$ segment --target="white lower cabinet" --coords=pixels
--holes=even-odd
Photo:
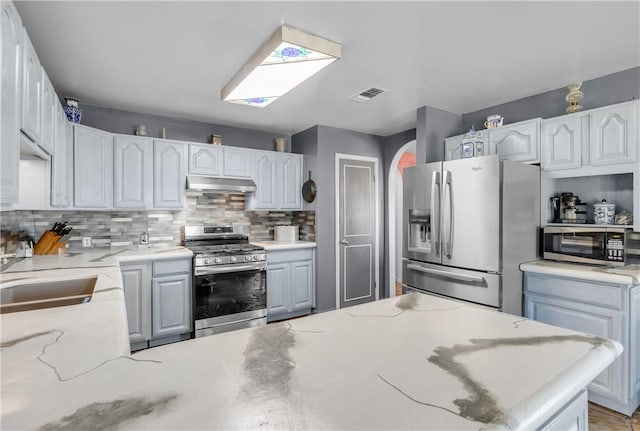
[[[274,321],[309,314],[315,305],[315,248],[306,248],[304,249],[272,250],[267,250],[267,321]]]
[[[526,272],[524,277],[525,307],[525,317],[553,325],[615,340],[621,343],[624,348],[623,354],[588,385],[589,400],[630,416],[640,404],[640,358],[638,354],[640,323],[640,316],[638,312],[638,302],[640,298],[640,285],[631,286],[605,283]]]
[[[543,425],[537,430],[542,431],[584,431],[588,430],[588,402],[587,391],[583,390],[571,401],[561,409]]]
[[[191,259],[173,259],[120,264],[123,281],[131,347],[132,351],[191,338],[192,325]]]

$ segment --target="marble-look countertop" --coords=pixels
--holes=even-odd
[[[576,263],[561,262],[549,260],[538,260],[520,264],[521,271],[530,272],[575,278],[591,281],[629,285],[640,284],[640,265],[629,265],[622,267],[610,267],[580,264]]]
[[[316,244],[315,242],[305,241],[284,242],[272,241],[253,241],[250,243],[264,247],[268,251],[287,250],[292,249],[315,248]]]
[[[95,251],[71,252],[61,255],[37,255],[30,258],[10,259],[7,264],[3,264],[0,273],[0,283],[4,280],[5,274],[56,269],[72,269],[92,267],[100,267],[117,266],[119,262],[127,262],[179,258],[183,257],[188,258],[194,255],[189,249],[181,246],[174,246],[170,247],[145,247]]]
[[[49,322],[50,329],[66,324],[64,333],[18,324],[2,328],[2,429],[183,429],[411,429],[474,430],[492,428],[517,430],[536,428],[553,412],[570,400],[623,351],[616,342],[432,296],[413,293],[407,295],[269,325],[180,342],[114,358],[120,351],[104,352],[104,362],[90,369],[59,372],[65,359],[72,365],[101,347],[91,331],[83,325],[80,315]],[[103,318],[103,326],[110,326],[118,315]],[[72,334],[86,343],[70,342]]]

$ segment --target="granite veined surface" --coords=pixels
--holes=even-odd
[[[39,360],[63,340],[57,333],[38,330],[2,335],[2,423],[3,429],[301,429],[436,429],[441,430],[532,429],[542,424],[548,412],[559,409],[621,353],[619,343],[436,297],[415,293],[260,327],[205,337],[125,355],[65,381]],[[68,346],[59,352],[73,362],[92,346],[90,333],[80,327],[76,330],[88,337],[86,346]]]

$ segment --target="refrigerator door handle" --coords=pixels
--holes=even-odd
[[[452,187],[452,179],[451,172],[447,170],[444,170],[443,177],[443,194],[445,197],[445,201],[448,205],[449,215],[449,219],[447,224],[445,220],[443,220],[444,228],[444,233],[446,240],[444,250],[444,252],[449,260],[452,256],[452,247],[453,225],[453,217],[452,194],[451,195]]]
[[[432,173],[431,196],[431,226],[432,236],[433,234],[435,239],[434,244],[435,254],[438,255],[440,254],[440,228],[439,224],[440,216],[440,174],[437,170]],[[438,206],[436,210],[435,201],[436,192],[438,195]]]
[[[442,276],[447,278],[459,280],[468,282],[481,283],[485,282],[485,278],[481,276],[476,276],[458,273],[442,270],[430,268],[426,268],[421,266],[412,264],[408,264],[407,269],[425,273],[428,274]]]

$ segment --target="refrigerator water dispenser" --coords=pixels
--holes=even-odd
[[[432,239],[431,234],[431,217],[430,210],[420,209],[409,209],[409,227],[408,250],[414,252],[431,252],[432,247],[431,244]]]

